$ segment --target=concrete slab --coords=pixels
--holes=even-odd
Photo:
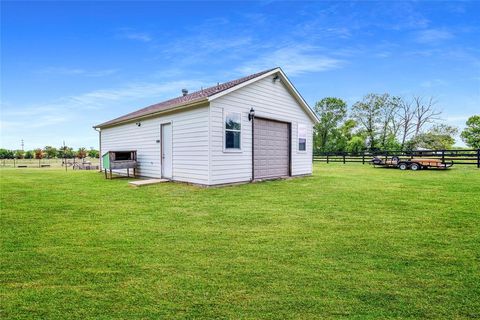
[[[130,185],[133,186],[137,187],[144,186],[148,185],[161,183],[165,182],[169,182],[169,180],[167,179],[146,179],[144,180],[138,180],[129,182]]]

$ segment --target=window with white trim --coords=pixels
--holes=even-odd
[[[225,112],[225,125],[224,123],[225,129],[225,150],[241,150],[241,113],[237,112]]]
[[[306,138],[307,134],[306,132],[307,130],[306,125],[302,124],[298,124],[298,150],[301,151],[306,151]]]

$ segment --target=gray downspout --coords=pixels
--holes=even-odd
[[[94,127],[94,130],[98,132],[99,134],[99,151],[98,149],[99,153],[99,172],[102,172],[102,158],[101,151],[102,153],[101,148],[101,129],[98,129]]]

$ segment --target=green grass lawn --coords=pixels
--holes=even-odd
[[[1,169],[0,298],[0,319],[137,319],[212,318],[235,319],[393,318],[480,318],[480,170],[473,167],[455,167],[447,171],[402,171],[352,164],[316,164],[313,177],[209,189],[174,183],[155,185],[136,189],[128,186],[126,179],[105,180],[102,174],[86,171],[64,171],[57,169]]]

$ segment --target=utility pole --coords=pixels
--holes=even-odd
[[[21,139],[21,150],[24,151],[24,139]]]
[[[67,169],[66,154],[66,149],[65,142],[63,139],[63,151],[64,161],[63,161],[65,166],[65,170],[67,173]]]

